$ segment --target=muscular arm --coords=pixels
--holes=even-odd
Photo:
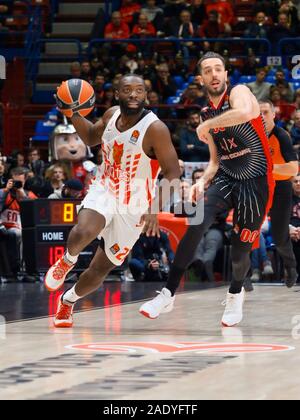
[[[93,146],[101,144],[103,134],[107,124],[109,120],[113,115],[118,108],[119,107],[115,106],[108,109],[100,119],[94,124],[87,119],[75,113],[71,119],[72,123],[83,142],[88,146]]]
[[[203,123],[210,129],[222,127],[228,127],[245,123],[251,120],[256,118],[260,115],[260,111],[258,103],[256,99],[252,93],[249,88],[243,85],[238,85],[231,90],[230,97],[230,102],[232,109],[228,111],[223,113],[219,116],[208,120]]]
[[[179,179],[180,174],[180,170],[178,161],[178,157],[172,142],[169,130],[165,124],[161,121],[156,121],[151,124],[146,133],[143,146],[145,153],[148,155],[154,154],[159,163],[165,179],[169,181]]]
[[[158,161],[165,179],[172,183],[173,190],[179,189],[179,184],[180,170],[178,161],[178,157],[172,142],[169,130],[163,122],[159,121],[156,121],[151,124],[146,133],[144,140],[143,147],[146,154],[150,156],[153,153]],[[162,187],[161,201],[157,204],[160,197],[156,197],[152,207],[162,209],[170,196],[170,192],[169,185],[163,184]],[[157,207],[154,207],[156,203]]]

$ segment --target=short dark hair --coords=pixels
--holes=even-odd
[[[197,168],[193,170],[192,175],[192,181],[194,179],[194,175],[199,172],[202,173],[205,171],[204,168]]]
[[[28,172],[28,169],[24,167],[16,167],[12,169],[10,173],[11,176],[15,176],[24,175],[26,176]]]
[[[187,117],[188,118],[196,114],[199,116],[200,116],[200,110],[195,108],[193,110],[192,108],[189,112],[188,110]]]
[[[209,51],[199,60],[197,64],[198,71],[201,75],[202,67],[201,68],[203,61],[208,60],[206,59],[216,58],[220,59],[224,66],[225,69],[225,61],[223,57],[219,54],[212,51]]]
[[[275,110],[273,102],[271,100],[267,99],[267,100],[257,102],[260,104],[258,105],[266,104],[270,105],[271,108],[274,113],[275,111]]]

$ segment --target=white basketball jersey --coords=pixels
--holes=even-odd
[[[131,128],[123,132],[119,131],[116,126],[116,122],[120,115],[120,108],[114,114],[109,121],[103,134],[102,139],[102,144],[103,162],[96,176],[96,181],[101,183],[108,191],[116,197],[118,204],[136,208],[146,211],[155,195],[156,182],[160,169],[158,161],[150,158],[143,152],[143,142],[144,136],[148,128],[153,122],[158,120],[157,116],[151,111],[147,114]]]

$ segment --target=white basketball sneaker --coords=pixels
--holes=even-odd
[[[175,296],[171,297],[171,292],[166,288],[163,288],[160,293],[158,290],[158,295],[153,299],[145,303],[140,307],[139,312],[146,317],[153,319],[157,318],[161,313],[167,313],[172,311],[174,306]]]
[[[225,310],[222,319],[222,325],[226,327],[232,327],[238,324],[242,321],[243,315],[243,305],[245,297],[245,291],[243,287],[241,293],[235,294],[227,293],[226,304]]]
[[[74,267],[75,265],[70,262],[66,261],[66,260],[63,255],[55,264],[51,266],[46,275],[45,278],[44,282],[45,286],[49,292],[53,292],[56,291],[63,285],[67,275]]]

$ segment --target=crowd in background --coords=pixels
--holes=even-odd
[[[173,203],[173,212],[180,202],[188,200],[190,184],[200,178],[204,169],[194,170],[192,179],[186,179],[184,172],[184,162],[207,162],[209,158],[208,146],[198,140],[196,129],[200,121],[200,111],[206,104],[206,94],[197,77],[197,71],[192,59],[198,59],[210,48],[223,54],[227,62],[231,82],[242,74],[256,76],[248,85],[259,101],[271,100],[275,107],[277,124],[289,131],[294,148],[298,154],[300,146],[300,89],[295,89],[290,70],[279,67],[273,70],[274,78],[269,82],[268,75],[272,69],[262,65],[260,60],[261,46],[247,45],[248,63],[242,68],[234,68],[230,60],[230,53],[223,42],[204,41],[200,48],[191,41],[173,45],[173,55],[167,55],[154,49],[152,43],[117,42],[95,45],[91,56],[80,62],[71,63],[69,77],[85,79],[94,87],[96,98],[96,107],[90,118],[95,121],[111,106],[116,105],[114,92],[122,75],[127,73],[138,74],[144,76],[147,92],[147,106],[168,125],[182,168],[181,191]],[[93,38],[121,39],[154,38],[162,39],[203,37],[208,38],[224,38],[231,36],[237,21],[230,1],[211,1],[193,0],[189,2],[178,0],[136,2],[132,0],[123,0],[120,9],[112,13],[110,22],[106,24],[100,12],[97,17],[92,34]],[[82,169],[79,175],[67,161],[51,161],[36,148],[27,151],[15,151],[8,157],[0,156],[0,214],[13,206],[15,220],[8,222],[1,217],[0,232],[0,255],[3,250],[3,243],[8,243],[12,252],[7,258],[8,269],[0,266],[0,271],[9,271],[6,277],[16,278],[21,268],[20,235],[18,212],[18,202],[23,199],[52,198],[83,198],[93,175],[92,170]],[[253,7],[253,19],[241,35],[248,38],[267,38],[271,43],[275,55],[280,38],[297,36],[300,32],[300,1],[256,1]],[[174,259],[167,238],[162,237],[159,244],[156,240],[149,244],[153,256],[141,249],[148,250],[143,236],[133,251],[130,267],[135,280],[154,278],[150,270],[161,273],[158,278],[167,273],[166,266]],[[195,255],[194,270],[199,276],[210,280],[214,278],[214,261],[218,252],[230,239],[230,224],[227,213],[223,218],[216,221],[200,244]],[[293,179],[294,203],[290,232],[298,262],[300,262],[299,230],[300,226],[300,175]],[[259,280],[262,274],[271,274],[267,251],[274,246],[270,237],[262,262],[253,257],[253,270]],[[101,150],[96,147],[90,160],[96,165],[102,162]],[[5,6],[0,3],[0,12],[6,13]]]

